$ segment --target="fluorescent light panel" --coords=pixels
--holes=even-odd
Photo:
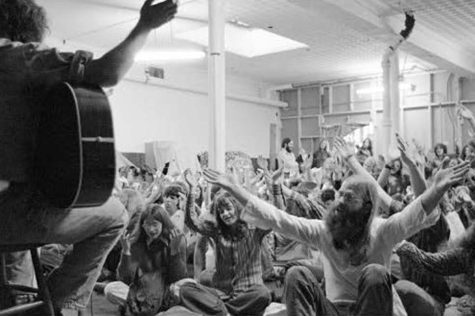
[[[250,58],[275,53],[308,47],[306,44],[257,28],[239,26],[234,24],[226,23],[225,26],[225,50],[235,54]],[[208,46],[208,26],[186,32],[177,34],[178,38],[190,41],[204,46]]]
[[[182,50],[180,51],[142,51],[136,54],[135,61],[149,61],[168,60],[166,61],[174,60],[178,61],[183,60],[193,60],[202,59],[207,55],[203,51],[189,50]]]

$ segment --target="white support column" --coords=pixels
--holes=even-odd
[[[209,158],[209,167],[221,171],[225,171],[225,141],[226,137],[225,112],[225,104],[226,100],[225,93],[225,57],[224,44],[225,38],[224,34],[225,22],[224,10],[225,0],[209,0],[209,42],[208,71],[209,91],[210,113],[210,135]]]

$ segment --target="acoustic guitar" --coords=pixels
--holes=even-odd
[[[115,164],[115,153],[112,118],[110,107],[107,97],[100,87],[90,85],[74,86],[64,82],[53,87],[49,92],[41,109],[37,145],[35,156],[35,177],[36,185],[51,202],[55,206],[62,208],[74,208],[98,206],[106,202],[110,196],[114,185],[116,169]]]

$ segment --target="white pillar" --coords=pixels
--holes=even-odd
[[[208,70],[209,92],[210,114],[210,135],[209,158],[209,167],[221,171],[225,171],[225,104],[226,100],[225,93],[225,68],[224,33],[225,23],[224,10],[225,0],[209,0],[209,43]]]

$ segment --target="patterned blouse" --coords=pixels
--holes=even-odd
[[[194,197],[191,193],[188,198],[186,210],[185,223],[190,229],[210,238],[214,241],[215,245],[216,264],[216,272],[213,277],[213,283],[216,288],[231,296],[238,294],[257,284],[263,284],[261,258],[261,250],[263,238],[271,231],[263,230],[246,226],[241,237],[234,240],[224,238],[215,222],[200,219],[197,214],[194,205]]]

